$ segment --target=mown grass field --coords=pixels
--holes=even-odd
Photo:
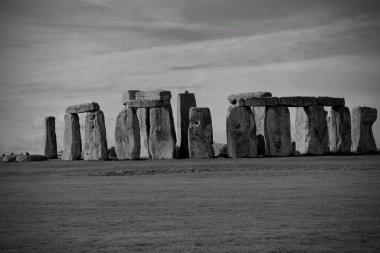
[[[197,160],[93,162],[83,161],[66,162],[58,160],[43,162],[0,164],[0,252],[80,252],[89,251],[128,252],[132,251],[147,252],[317,252],[380,252],[380,155],[368,156],[342,156]]]

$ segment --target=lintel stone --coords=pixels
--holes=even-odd
[[[77,105],[73,105],[66,108],[66,113],[70,113],[71,114],[76,113],[80,113],[91,112],[98,111],[99,109],[99,104],[94,102],[92,102],[90,103],[81,104]]]

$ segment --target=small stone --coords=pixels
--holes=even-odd
[[[101,110],[93,112],[88,112],[86,116],[85,123],[85,139],[84,156],[84,160],[104,160],[108,159],[108,152],[104,116],[103,112]]]
[[[214,158],[213,139],[213,133],[211,115],[209,108],[191,107],[189,115],[189,127],[188,131],[189,157],[192,158]]]
[[[138,90],[129,90],[123,93],[123,105],[126,105],[129,101],[137,99],[136,98],[136,93],[140,91]]]
[[[215,157],[222,157],[226,158],[228,157],[227,144],[217,143],[215,143],[213,144],[214,152]]]
[[[75,105],[67,107],[66,112],[67,113],[71,113],[71,114],[75,113],[79,113],[92,112],[97,111],[99,110],[99,106],[97,103],[93,102],[91,103],[82,104],[78,105]]]
[[[157,100],[170,101],[171,99],[171,92],[167,90],[145,90],[147,91],[142,91],[136,92],[136,100]]]
[[[318,97],[318,105],[321,106],[327,106],[344,107],[345,105],[345,99],[343,98],[325,97]]]
[[[164,100],[132,100],[128,102],[128,107],[133,108],[150,108],[163,107],[167,107],[170,105],[170,101]]]
[[[127,159],[138,159],[140,156],[140,131],[138,119],[136,114],[135,109],[130,108],[126,108],[121,111],[117,117],[116,123],[115,134],[115,148],[118,159],[122,160]]]
[[[268,92],[248,92],[246,93],[242,93],[230,95],[228,98],[228,100],[232,105],[236,104],[239,99],[243,99],[244,100],[252,98],[270,97],[272,97],[272,93]]]
[[[46,161],[47,159],[47,157],[42,155],[17,155],[16,158],[16,162],[25,162],[42,161]]]
[[[268,97],[264,98],[257,98],[239,99],[237,102],[238,105],[241,106],[257,107],[258,106],[277,106],[279,103],[279,98],[275,97]]]
[[[232,158],[242,158],[257,157],[257,147],[256,126],[254,116],[252,112],[250,107],[230,106],[227,116],[226,125],[227,134],[228,156]]]
[[[16,155],[6,155],[2,158],[2,162],[7,163],[11,162],[15,162],[16,160]]]
[[[55,117],[46,117],[45,120],[45,131],[44,140],[45,144],[44,151],[45,156],[49,159],[53,159],[57,158],[57,144],[56,140],[55,123]]]
[[[151,157],[149,151],[149,135],[150,129],[149,108],[137,108],[136,112],[139,124],[140,130],[140,158],[149,158]]]
[[[327,120],[328,126],[329,140],[329,144],[330,152],[335,153],[350,153],[351,151],[352,140],[351,139],[351,117],[350,112],[348,108],[343,106],[344,107],[338,106],[340,107],[331,107],[330,115]]]
[[[63,151],[61,159],[64,160],[80,160],[81,158],[82,146],[80,128],[79,119],[78,114],[65,114],[64,118],[65,124],[65,128],[63,144]]]
[[[282,106],[293,107],[297,107],[316,106],[318,103],[318,99],[315,97],[309,97],[296,96],[292,97],[280,97],[279,100],[279,105]]]
[[[373,134],[372,126],[377,119],[377,112],[376,108],[366,107],[354,107],[352,111],[352,151],[359,153],[375,153],[377,149],[375,140]]]

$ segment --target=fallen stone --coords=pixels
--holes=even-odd
[[[170,101],[171,99],[171,92],[167,90],[148,90],[144,91],[140,91],[136,92],[135,96],[136,100],[159,100]]]
[[[237,102],[238,106],[246,106],[250,107],[265,106],[277,106],[279,103],[279,98],[275,97],[268,97],[264,98],[257,98],[239,99]]]
[[[99,110],[99,106],[97,103],[93,102],[92,103],[88,103],[84,104],[70,106],[66,108],[66,113],[71,113],[71,114],[75,113],[79,113],[92,112],[97,111]]]
[[[121,160],[130,159],[130,160],[135,159],[139,159],[140,155],[140,131],[138,119],[136,114],[135,109],[130,108],[126,108],[121,111],[117,117],[116,121],[115,136],[115,149],[117,157]]]
[[[296,150],[303,154],[320,155],[325,154],[329,152],[329,147],[328,145],[329,141],[327,124],[326,119],[327,113],[322,106],[312,106],[308,107],[301,107],[297,108],[296,113],[295,136],[296,146]]]
[[[318,100],[317,105],[322,106],[327,106],[344,107],[345,105],[345,99],[343,98],[325,97],[318,97]]]
[[[136,112],[139,124],[140,130],[140,158],[149,158],[151,157],[149,151],[149,139],[150,125],[149,112],[149,108],[137,108]]]
[[[61,158],[63,160],[80,160],[81,158],[82,146],[80,128],[79,119],[78,114],[65,114],[64,119],[65,123],[65,127],[63,145],[63,152]]]
[[[228,111],[226,123],[227,137],[228,156],[232,158],[242,158],[257,157],[257,145],[256,128],[254,116],[252,112],[250,107],[230,106]]]
[[[129,90],[123,93],[123,105],[126,105],[129,101],[137,99],[136,98],[136,93],[140,91],[138,90]]]
[[[6,155],[2,158],[2,162],[7,163],[11,162],[15,162],[16,160],[16,155]]]
[[[290,119],[289,108],[280,106],[274,107],[270,107],[266,107],[265,118],[265,156],[287,156],[291,155],[292,151],[291,133],[290,126]]]
[[[230,95],[228,98],[228,100],[232,105],[236,104],[239,99],[243,99],[244,100],[252,98],[270,97],[272,97],[272,93],[268,92],[248,92],[246,93],[242,93]]]
[[[377,149],[375,140],[373,134],[372,126],[377,119],[377,111],[375,108],[365,107],[354,107],[352,111],[352,151],[359,153],[375,153]]]
[[[164,106],[166,107],[150,108],[150,121],[149,144],[149,153],[153,159],[171,159],[175,158],[175,151],[176,139],[175,132],[174,123],[171,106]]]
[[[190,107],[196,107],[196,101],[194,93],[188,93],[187,91],[184,93],[179,93],[177,101],[177,145],[179,148],[178,157],[183,158],[189,158],[188,139],[189,116]]]
[[[351,151],[352,140],[351,139],[351,117],[349,109],[346,107],[337,107],[331,107],[330,115],[327,120],[328,126],[329,140],[329,144],[330,152],[335,153],[350,153]]]
[[[280,97],[279,100],[279,105],[282,106],[293,107],[297,107],[316,106],[318,103],[318,99],[315,97],[307,97],[296,96],[292,97]]]
[[[257,149],[258,155],[265,155],[265,137],[264,139],[265,133],[265,107],[251,107],[253,113],[255,118],[256,129],[257,141]]]
[[[189,158],[214,158],[213,140],[213,136],[212,121],[210,112],[209,108],[195,107],[191,107],[189,115],[189,127],[188,132]]]
[[[128,102],[128,107],[133,108],[151,108],[162,107],[166,107],[170,106],[170,101],[164,100],[132,100]]]
[[[45,128],[44,143],[45,141],[44,152],[45,156],[49,159],[53,159],[57,158],[57,144],[56,140],[55,123],[55,117],[46,117],[45,120]]]
[[[228,157],[227,144],[218,143],[214,143],[213,146],[214,150],[214,154],[216,158],[221,157],[227,158]]]
[[[85,139],[84,156],[84,160],[104,160],[108,159],[108,152],[104,116],[103,112],[101,110],[93,112],[88,112],[86,116],[85,123]]]
[[[16,158],[16,162],[25,162],[42,161],[46,161],[47,159],[47,157],[42,155],[17,155]]]

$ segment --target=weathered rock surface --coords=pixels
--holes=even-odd
[[[211,114],[209,108],[195,107],[191,107],[189,115],[189,127],[188,131],[189,157],[192,158],[214,158],[213,139],[213,132]]]
[[[228,156],[232,158],[240,158],[257,157],[257,147],[256,126],[254,116],[252,112],[250,107],[230,106],[227,116],[226,123],[227,138]]]
[[[2,157],[2,162],[7,163],[11,162],[15,162],[16,160],[16,155],[4,155],[6,156]]]
[[[374,153],[377,149],[375,140],[373,135],[372,126],[377,119],[377,111],[375,108],[365,107],[354,107],[352,111],[352,151],[360,153]]]
[[[189,158],[188,139],[189,116],[190,108],[192,107],[196,107],[196,101],[194,93],[188,93],[187,91],[184,93],[179,93],[177,101],[177,145],[179,148],[178,156],[181,158]]]
[[[159,100],[170,101],[171,97],[171,92],[167,90],[148,90],[144,91],[140,91],[136,92],[135,96],[136,100]]]
[[[153,159],[171,159],[175,158],[175,151],[176,139],[175,132],[174,123],[171,106],[164,106],[166,107],[150,108],[150,121],[149,144],[149,153]]]
[[[42,161],[46,161],[47,159],[47,157],[42,155],[17,155],[16,158],[16,162],[25,162]]]
[[[215,157],[222,157],[226,158],[228,157],[227,144],[217,143],[215,143],[213,144],[214,152]]]
[[[275,106],[279,105],[279,98],[277,97],[267,97],[263,98],[257,98],[239,99],[237,102],[238,105],[241,106],[257,107],[258,106]]]
[[[264,139],[265,133],[265,109],[266,111],[265,107],[251,107],[253,113],[255,118],[256,129],[257,141],[257,149],[258,155],[265,155],[265,137]]]
[[[112,146],[109,150],[109,158],[117,158],[116,150],[114,146]]]
[[[82,146],[80,129],[79,118],[77,114],[65,114],[64,118],[65,124],[65,128],[63,144],[63,151],[61,159],[64,160],[80,160],[81,158]]]
[[[318,99],[315,97],[307,97],[299,96],[296,96],[292,97],[280,97],[279,100],[279,104],[280,106],[295,107],[301,107],[312,106],[316,106],[318,102]]]
[[[132,100],[128,102],[128,107],[133,108],[149,108],[162,107],[166,107],[170,106],[170,101],[166,100]]]
[[[151,157],[149,151],[149,137],[150,127],[149,108],[137,108],[137,116],[139,124],[140,130],[140,158],[149,158]]]
[[[345,99],[343,98],[325,97],[318,97],[318,102],[316,103],[320,106],[330,106],[341,107],[345,106]]]
[[[138,90],[129,90],[123,93],[123,105],[126,105],[129,101],[137,99],[136,98],[136,93],[140,91]]]
[[[84,156],[84,160],[104,160],[108,159],[108,152],[104,116],[103,112],[99,110],[95,112],[88,112],[86,116],[85,123],[85,139]]]
[[[79,113],[92,112],[97,111],[99,110],[99,106],[97,103],[93,102],[91,103],[82,104],[78,105],[75,105],[67,107],[66,112],[67,113],[71,113],[71,114],[75,113]]]
[[[138,118],[136,114],[135,109],[130,108],[126,108],[121,111],[117,117],[116,123],[115,134],[115,149],[117,156],[120,160],[129,159],[138,159],[140,156],[140,130],[139,125]]]
[[[329,152],[329,147],[328,145],[329,141],[327,124],[326,119],[327,113],[322,106],[311,106],[309,107],[301,107],[297,108],[296,113],[295,136],[296,146],[296,150],[303,154],[321,155]]]
[[[290,118],[289,109],[286,107],[266,107],[265,118],[265,156],[289,156],[292,152],[291,130],[290,127]]]
[[[330,111],[330,115],[327,120],[328,125],[329,143],[330,152],[335,153],[350,153],[351,151],[352,140],[351,139],[351,117],[350,112],[348,108],[343,106],[337,107],[332,107]]]
[[[228,100],[232,105],[236,104],[239,99],[246,100],[246,99],[255,98],[268,97],[272,97],[272,93],[268,92],[248,92],[246,93],[242,93],[230,95],[228,98]]]
[[[55,117],[46,117],[45,120],[45,128],[44,143],[45,141],[44,152],[45,156],[49,159],[53,159],[57,158],[57,144],[56,140],[55,123]]]

